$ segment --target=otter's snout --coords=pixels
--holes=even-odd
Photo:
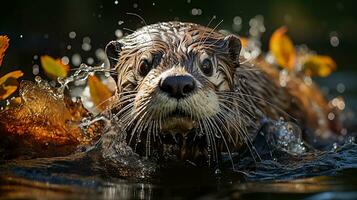
[[[162,91],[166,93],[170,96],[178,99],[186,97],[190,93],[195,90],[196,85],[194,80],[193,77],[186,75],[183,75],[179,76],[168,76],[160,80],[160,88]]]

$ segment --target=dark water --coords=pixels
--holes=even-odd
[[[1,164],[0,181],[0,198],[7,199],[232,199],[254,199],[258,198],[271,199],[357,199],[357,144],[349,143],[330,151],[303,154],[298,156],[287,155],[281,152],[276,152],[277,161],[269,160],[264,160],[253,165],[244,163],[248,158],[241,161],[237,171],[223,170],[218,173],[209,168],[185,168],[177,166],[164,169],[154,177],[142,178],[120,178],[100,162],[96,162],[92,153],[82,153],[67,157],[46,159],[36,159],[24,161],[12,161]]]

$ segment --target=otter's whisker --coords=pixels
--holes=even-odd
[[[126,31],[129,31],[133,33],[136,31],[133,30],[125,27],[121,28]]]
[[[215,117],[215,118],[216,120],[214,120],[212,120],[215,125],[217,128],[217,129],[221,135],[223,141],[228,153],[232,166],[232,169],[236,168],[234,167],[234,163],[231,151],[229,146],[223,133],[220,129],[218,124],[216,122],[217,119],[217,121],[221,122],[220,121],[220,120]],[[227,133],[228,131],[225,126],[224,123],[220,123],[220,125],[222,125],[222,126],[226,131]]]
[[[134,127],[131,132],[130,138],[128,142],[129,146],[131,144],[132,140],[136,134],[137,143],[140,138],[141,134],[141,132],[137,131],[138,128],[143,126],[143,118],[147,116],[146,115],[147,111],[146,111],[143,113],[142,114],[138,120],[137,119]],[[135,121],[136,120],[132,120],[132,121],[133,122],[129,123],[130,124]]]
[[[253,118],[256,119],[256,115],[255,117],[251,111],[249,111],[243,107],[238,104],[234,104],[234,103],[226,99],[219,99],[219,101],[223,101],[222,102],[231,104],[232,106],[236,106],[244,111]],[[223,107],[233,113],[234,113],[234,110],[233,110],[224,104],[222,103],[223,104],[219,104]],[[238,101],[240,100],[238,99],[237,99]]]
[[[204,39],[204,40],[202,43],[203,36],[199,42],[199,44],[203,45],[206,41],[212,34],[219,26],[223,21],[222,19],[219,23],[218,21],[218,23],[209,33]]]
[[[252,155],[255,162],[256,162],[255,157],[253,153],[255,153],[260,160],[261,160],[259,153],[258,153],[254,147],[254,146],[251,141],[250,137],[249,137],[246,129],[241,127],[244,127],[240,125],[236,125],[232,118],[230,116],[232,115],[227,115],[226,114],[225,119],[230,122],[229,123],[235,130],[235,132],[240,133],[248,148]],[[237,119],[239,119],[239,116],[237,116]],[[254,123],[253,121],[252,123]]]
[[[147,159],[149,157],[151,153],[150,151],[151,147],[150,148],[151,133],[152,124],[151,122],[147,129],[146,142],[145,144],[146,148],[146,155]]]
[[[238,95],[245,96],[251,98],[253,99],[251,100],[259,100],[264,102],[272,106],[277,110],[290,117],[292,120],[296,121],[298,120],[291,115],[285,111],[278,107],[274,104],[264,99],[253,95],[247,94],[242,93],[242,92],[237,91],[235,92],[217,92],[220,93],[222,96],[223,94],[226,95],[228,97],[237,98],[238,100],[240,99]]]
[[[206,126],[204,122],[204,119],[202,119],[198,121],[199,126],[199,130],[203,133],[205,133],[206,137],[207,145],[207,150],[208,162],[210,165],[211,161],[211,157],[213,156],[214,158],[214,155],[212,155],[212,146],[210,138],[209,132],[210,131],[206,130]],[[199,134],[201,134],[200,132]]]
[[[214,162],[218,161],[218,156],[216,143],[215,142],[213,130],[211,128],[208,122],[207,118],[203,118],[204,126],[207,128],[205,128],[207,131],[206,136],[207,134],[208,139],[210,142],[211,146],[211,150],[213,154],[213,160]]]
[[[223,127],[228,135],[229,139],[231,140],[233,144],[236,144],[237,142],[232,136],[231,132],[230,134],[231,129],[230,131],[226,125],[225,125],[221,119],[221,118],[225,119],[225,115],[223,113],[219,112],[218,114],[217,112],[217,118],[221,123]]]

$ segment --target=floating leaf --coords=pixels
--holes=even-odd
[[[1,34],[0,39],[0,67],[2,64],[3,58],[5,54],[5,52],[9,45],[9,40],[7,36],[2,36]]]
[[[270,39],[269,46],[271,52],[273,56],[274,56],[277,63],[279,65],[290,70],[292,70],[295,64],[296,60],[296,53],[293,44],[291,40],[285,33],[287,32],[287,28],[283,27],[281,27],[274,32]]]
[[[240,39],[242,47],[245,48],[248,46],[249,39],[245,37],[241,37],[238,39]]]
[[[8,104],[6,105],[5,110],[18,106],[21,104],[21,97],[14,97],[16,98],[12,98],[10,99]]]
[[[18,84],[17,79],[22,76],[23,76],[23,73],[19,70],[8,73],[0,78],[0,100],[4,100],[5,99],[16,91],[18,87]]]
[[[336,65],[336,64],[332,58],[328,56],[316,55],[311,55],[306,58],[303,63],[303,70],[306,75],[311,76],[316,76],[325,77],[327,76],[333,71],[337,68]]]
[[[102,83],[96,76],[89,76],[88,79],[88,84],[92,101],[97,106],[98,110],[105,110],[108,106],[110,102],[107,100],[110,99],[113,95],[113,93],[109,90],[107,86]]]
[[[55,80],[59,77],[67,77],[68,71],[69,71],[69,67],[68,65],[64,65],[60,60],[61,59],[55,59],[47,55],[45,55],[40,57],[42,67],[44,70],[46,75],[50,78],[54,80]]]

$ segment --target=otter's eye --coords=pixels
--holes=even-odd
[[[207,58],[205,59],[201,62],[200,68],[203,73],[207,76],[211,76],[213,73],[213,65],[211,60]]]
[[[138,69],[138,71],[141,76],[146,76],[148,74],[152,67],[152,63],[147,60],[148,59],[143,59],[142,61],[141,59]]]

